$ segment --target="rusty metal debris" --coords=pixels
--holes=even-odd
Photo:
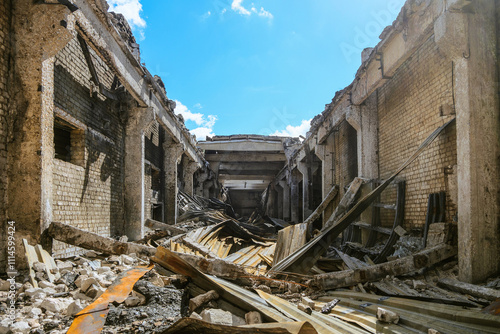
[[[90,333],[100,333],[104,325],[109,309],[109,303],[122,303],[128,297],[132,290],[134,285],[139,279],[153,268],[153,265],[145,267],[136,267],[121,274],[113,283],[97,300],[75,315],[75,318],[71,326],[68,331],[69,334]]]

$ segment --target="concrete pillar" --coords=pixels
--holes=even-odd
[[[302,189],[302,203],[301,203],[303,210],[302,209],[303,217],[301,217],[302,221],[306,220],[307,218],[312,212],[309,205],[310,201],[310,189],[311,177],[310,173],[312,167],[305,162],[297,162],[297,168],[302,175],[303,184]]]
[[[331,133],[322,144],[317,146],[315,153],[321,159],[322,163],[322,198],[324,199],[335,183],[334,176],[335,178],[334,153],[334,135],[335,134]],[[333,200],[325,209],[323,213],[323,223],[327,221],[327,220],[333,212],[334,208]]]
[[[278,219],[283,219],[283,189],[278,183],[276,186],[278,210],[276,213]]]
[[[299,217],[299,205],[302,205],[302,203],[299,203],[299,192],[300,172],[295,168],[290,175],[290,203],[291,217],[291,221],[295,223],[302,221],[302,217]]]
[[[187,194],[191,196],[194,195],[194,187],[193,189],[194,180],[193,178],[194,174],[199,168],[198,164],[196,162],[186,159],[184,164],[183,171],[184,190]]]
[[[206,180],[208,179],[209,175],[208,171],[204,171],[202,172],[201,170],[194,174],[194,178],[196,179],[196,182],[193,182],[197,185],[194,188],[194,195],[200,196],[203,197],[204,195],[204,185]]]
[[[290,187],[286,180],[281,180],[283,181],[279,181],[279,186],[283,189],[282,194],[282,202],[281,200],[282,206],[282,219],[286,221],[290,221],[291,219],[290,204]]]
[[[456,6],[451,10],[444,12],[436,21],[434,28],[436,42],[441,52],[448,56],[453,63],[454,89],[457,135],[458,191],[458,232],[459,280],[475,283],[480,282],[490,276],[498,273],[500,269],[500,209],[500,169],[498,156],[500,156],[498,74],[496,51],[495,0],[473,1],[473,11],[460,11],[465,8],[455,7],[462,2],[454,1],[448,3],[449,7]]]
[[[16,78],[11,87],[17,95],[11,97],[10,112],[17,119],[12,130],[14,135],[7,147],[8,177],[9,181],[7,185],[8,202],[6,206],[9,219],[16,222],[16,262],[21,269],[25,266],[25,259],[21,239],[26,238],[30,244],[40,243],[50,251],[51,247],[49,240],[42,240],[42,233],[52,221],[52,185],[54,152],[53,139],[54,115],[54,57],[72,38],[70,31],[59,23],[63,20],[68,21],[69,10],[63,6],[34,5],[33,1],[25,0],[13,1],[13,19],[15,60],[12,64]]]
[[[125,126],[125,144],[124,167],[124,193],[125,227],[124,234],[131,240],[138,240],[144,237],[145,201],[145,191],[144,187],[145,177],[145,172],[144,168],[145,162],[145,130],[154,120],[154,111],[150,108],[132,108],[129,117]]]
[[[164,160],[165,182],[165,206],[166,210],[165,219],[165,223],[172,225],[176,223],[177,215],[177,205],[178,183],[178,163],[179,163],[183,153],[183,145],[179,143],[174,142],[171,138],[167,137],[164,143]]]

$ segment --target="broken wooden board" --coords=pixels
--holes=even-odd
[[[356,269],[317,275],[313,277],[316,285],[326,290],[352,286],[361,283],[377,281],[389,275],[398,276],[415,272],[422,268],[435,264],[456,255],[458,250],[452,246],[443,244],[432,248],[426,249],[418,253],[403,258],[388,262]]]
[[[323,212],[330,203],[336,196],[338,193],[338,186],[334,185],[320,204],[314,211],[304,222],[304,224],[309,224],[313,223],[316,219],[320,217]]]
[[[472,284],[462,282],[454,279],[448,278],[443,278],[438,281],[438,285],[459,293],[467,294],[471,295],[475,297],[482,298],[486,299],[490,301],[494,301],[500,298],[500,291],[493,289]]]
[[[146,219],[145,222],[145,226],[153,230],[159,230],[171,232],[171,236],[179,235],[187,232],[183,229],[170,225],[151,219]]]
[[[49,282],[54,282],[56,278],[54,274],[53,275],[52,270],[57,271],[58,271],[57,265],[56,264],[54,260],[47,251],[44,250],[41,246],[42,245],[37,245],[34,247],[39,259],[39,262],[43,262],[45,265],[46,271],[48,278]]]
[[[298,321],[307,321],[315,328],[317,332],[321,334],[336,333],[340,334],[345,333],[349,333],[360,334],[367,333],[366,331],[344,322],[333,318],[329,318],[315,311],[311,315],[299,310],[296,306],[285,300],[264,292],[260,290],[256,290],[259,295],[271,305],[282,312],[289,317]]]
[[[324,230],[331,226],[346,213],[353,204],[355,200],[360,189],[364,182],[365,181],[361,178],[356,177],[350,184],[348,189],[340,201],[338,205],[332,214],[324,224],[323,230]]]
[[[317,332],[311,324],[307,322],[294,322],[272,323],[258,324],[239,326],[229,326],[209,323],[201,320],[190,318],[181,318],[166,330],[161,333],[164,334],[189,334],[193,333],[206,334],[218,334],[222,333],[233,334],[252,334],[256,333],[269,334],[315,334]]]
[[[33,263],[39,261],[37,253],[34,247],[28,244],[27,240],[26,239],[22,239],[23,244],[25,249],[25,254],[28,265],[29,271],[30,280],[33,287],[38,288],[38,286],[37,282],[35,278],[35,273],[33,267]]]
[[[358,301],[362,304],[375,304],[387,307],[396,308],[413,312],[419,314],[423,320],[425,316],[431,316],[450,321],[460,322],[468,324],[472,324],[494,328],[500,328],[500,317],[482,313],[477,309],[467,309],[460,306],[446,305],[395,297],[386,297],[378,295],[361,293],[352,291],[330,291],[327,297],[320,297],[319,301],[327,302],[333,299],[340,299],[341,303],[350,300],[354,300]]]
[[[47,230],[49,236],[55,239],[75,246],[108,254],[118,255],[136,253],[137,255],[150,256],[154,255],[157,252],[155,248],[143,245],[127,242],[122,242],[98,235],[94,233],[82,230],[66,224],[57,222],[52,222]]]
[[[283,229],[278,232],[278,236],[276,244],[276,248],[273,260],[273,265],[277,263],[301,247],[306,243],[307,239],[307,230],[309,224],[305,223],[300,224],[292,225]]]
[[[438,136],[448,125],[456,119],[452,119],[434,131],[420,146],[413,155],[408,158],[398,169],[395,173],[362,199],[350,210],[341,218],[330,226],[324,229],[321,234],[310,241],[298,250],[271,268],[268,274],[276,275],[290,273],[306,274],[315,264],[333,242],[363,211],[367,209],[370,205],[391,182],[423,152]]]

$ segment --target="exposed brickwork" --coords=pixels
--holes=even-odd
[[[440,117],[440,106],[453,106],[452,63],[440,55],[432,36],[400,67],[391,80],[378,90],[379,130],[379,165],[381,178],[387,178],[412,154],[431,132],[441,125],[449,118]],[[451,124],[411,166],[400,175],[407,180],[406,187],[405,228],[422,227],[425,221],[427,202],[427,198],[430,193],[446,190],[444,167],[457,164],[456,151],[456,132],[455,125]],[[394,196],[384,195],[381,201],[389,203],[395,203]],[[446,220],[450,221],[454,213],[448,212]],[[452,211],[453,208],[448,197],[447,205]],[[390,225],[392,221],[386,219],[385,223]]]
[[[0,240],[2,245],[6,245],[6,234],[4,225],[6,217],[6,209],[5,205],[6,201],[7,165],[7,150],[6,146],[7,136],[7,118],[9,98],[8,91],[9,62],[10,52],[10,46],[9,33],[10,29],[9,18],[11,15],[10,0],[0,0],[0,219],[1,235]],[[0,247],[0,266],[4,269],[5,253],[5,247]]]
[[[70,116],[76,128],[86,128],[72,132],[71,137],[72,153],[71,162],[54,159],[53,197],[53,219],[105,236],[121,235],[123,224],[123,186],[122,182],[123,136],[124,132],[120,117],[114,106],[113,102],[96,92],[91,95],[91,75],[77,39],[73,39],[56,57],[55,68],[55,105]],[[99,81],[109,88],[113,81],[113,74],[96,54],[91,51],[93,62],[98,74]],[[56,242],[54,246],[54,255],[59,256],[71,256],[77,253],[79,249]]]

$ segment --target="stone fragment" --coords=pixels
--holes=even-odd
[[[37,261],[33,263],[32,268],[37,272],[42,272],[46,271],[46,265],[43,263]]]
[[[121,264],[121,260],[120,256],[114,255],[113,255],[107,258],[107,260],[108,263],[119,264],[117,265]]]
[[[91,298],[94,299],[98,297],[104,293],[105,289],[104,289],[97,284],[92,284],[88,289],[86,292],[86,295]]]
[[[413,280],[413,288],[419,290],[421,290],[426,289],[427,285],[423,282],[420,280]]]
[[[127,265],[131,265],[135,263],[135,259],[130,256],[123,254],[121,256],[123,263]]]
[[[380,321],[387,323],[392,323],[397,324],[399,321],[399,315],[396,313],[387,309],[382,308],[378,306],[377,313],[377,319]]]
[[[90,250],[91,251],[87,251],[85,254],[86,257],[93,258],[97,257],[98,254],[94,251]]]
[[[37,280],[38,281],[47,280],[48,278],[48,276],[46,272],[44,271],[37,271],[35,274],[35,276]]]
[[[120,237],[119,240],[121,242],[128,242],[128,237],[125,235],[124,235]]]
[[[69,305],[66,311],[66,314],[70,316],[72,316],[76,314],[82,310],[84,308],[81,303],[80,300],[77,299]]]
[[[64,284],[57,284],[55,287],[56,292],[59,293],[67,292],[68,291],[68,287]]]
[[[246,324],[250,325],[253,324],[258,324],[262,323],[262,317],[260,313],[260,312],[255,311],[251,311],[245,314],[245,318]]]
[[[90,277],[85,279],[81,282],[80,289],[84,292],[85,292],[93,285],[95,285],[100,286],[96,278],[92,277]]]
[[[133,307],[138,306],[141,301],[137,296],[128,296],[124,303],[128,307]]]
[[[57,267],[60,271],[65,270],[69,270],[70,272],[73,268],[74,264],[70,261],[62,261],[56,260],[56,263]]]
[[[59,313],[66,309],[72,301],[70,299],[64,298],[54,298],[48,297],[50,298],[45,298],[42,302],[40,306],[40,308],[54,313]]]
[[[0,291],[8,291],[10,288],[10,282],[6,280],[0,279]]]
[[[80,275],[74,282],[75,285],[79,288],[81,288],[83,281],[84,281],[89,278],[87,275]]]
[[[29,322],[23,321],[15,321],[10,327],[11,332],[14,333],[29,333],[31,329],[31,328],[28,323]]]
[[[43,289],[43,292],[48,296],[52,296],[58,292],[53,288],[49,287],[47,287]]]
[[[308,314],[309,315],[313,314],[312,313],[312,308],[309,306],[302,303],[299,303],[297,306],[298,309]]]
[[[46,296],[46,294],[44,290],[40,288],[33,288],[29,289],[24,292],[25,294],[33,299],[44,299]]]
[[[111,268],[106,266],[101,267],[97,268],[97,273],[100,274],[106,273],[111,271]]]
[[[218,324],[232,326],[236,326],[245,325],[246,323],[244,319],[240,317],[234,315],[230,312],[219,309],[206,309],[200,314],[204,322],[205,321],[215,324]]]
[[[37,283],[40,288],[55,288],[55,284],[52,283],[47,281],[41,281]]]

